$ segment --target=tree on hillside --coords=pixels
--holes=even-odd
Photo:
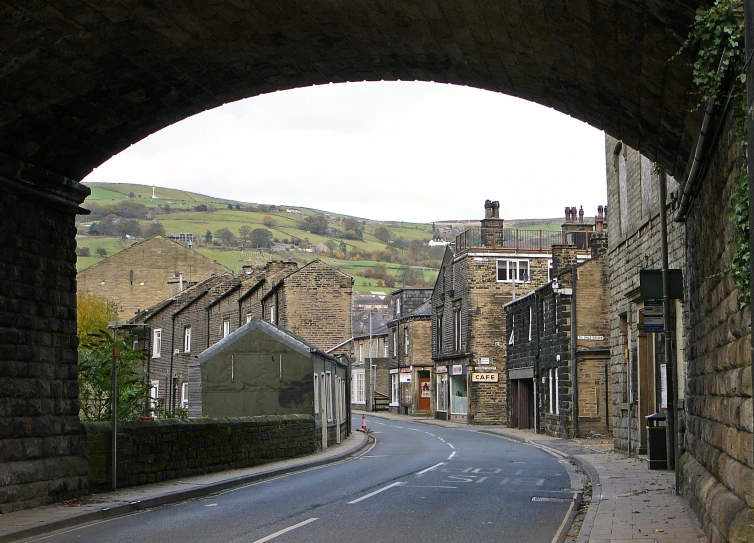
[[[336,249],[337,245],[335,241],[330,239],[328,239],[325,243],[326,247],[331,251],[333,251]]]
[[[327,234],[328,225],[326,217],[321,214],[305,216],[300,222],[298,226],[299,229],[310,232],[314,234],[323,235]]]
[[[212,242],[213,236],[212,232],[208,229],[205,234],[205,242],[210,243]]]
[[[240,239],[242,243],[246,243],[250,240],[252,231],[252,228],[246,225],[244,225],[239,228],[239,239]]]
[[[386,243],[392,239],[392,235],[389,230],[385,227],[380,225],[375,228],[374,234],[377,239],[385,243]]]
[[[153,221],[155,222],[150,223],[148,227],[144,231],[144,235],[147,237],[151,237],[157,235],[165,235],[165,229],[163,225],[158,221]]]
[[[134,219],[120,219],[115,223],[114,228],[114,233],[119,236],[123,237],[129,235],[133,237],[141,236],[142,232],[138,220]]]
[[[107,255],[107,250],[103,247],[97,247],[95,251],[97,254],[98,255],[103,258]]]
[[[359,228],[361,228],[361,221],[359,221],[353,218],[345,218],[343,222],[343,226],[345,231],[351,230],[355,230]]]
[[[123,200],[115,205],[116,214],[120,217],[133,219],[144,218],[147,212],[147,207],[142,203],[137,201]]]
[[[77,293],[77,332],[80,340],[85,340],[88,336],[96,334],[103,330],[106,330],[108,323],[117,320],[116,310],[114,304],[108,304],[102,297],[89,293]]]
[[[219,239],[223,245],[230,245],[236,239],[234,234],[226,227],[216,230],[214,234],[215,239]]]
[[[227,203],[227,209],[232,210],[233,210],[233,206],[230,202],[228,205]]]
[[[272,228],[278,225],[277,221],[274,217],[267,215],[265,215],[262,219],[262,223],[269,228]]]
[[[406,264],[400,266],[396,275],[397,280],[403,285],[414,286],[418,286],[423,283],[423,274],[421,270],[407,266]]]
[[[251,241],[252,247],[259,248],[268,248],[271,246],[272,234],[269,230],[262,228],[255,228],[251,233]]]

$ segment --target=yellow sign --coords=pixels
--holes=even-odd
[[[498,382],[499,378],[499,372],[473,372],[471,376],[472,378],[472,382]]]

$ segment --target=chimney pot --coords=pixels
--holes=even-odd
[[[579,213],[579,222],[582,223],[584,222],[584,213],[583,206],[580,206]]]

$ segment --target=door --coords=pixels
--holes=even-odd
[[[419,377],[418,382],[419,391],[418,398],[418,411],[430,411],[431,403],[430,377]]]
[[[511,403],[512,407],[511,420],[511,427],[521,429],[530,429],[534,427],[534,388],[532,379],[513,379],[511,382]]]

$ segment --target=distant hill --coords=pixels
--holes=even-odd
[[[157,223],[168,233],[193,233],[197,241],[194,249],[238,272],[244,262],[262,262],[272,259],[294,259],[302,264],[320,257],[355,278],[355,290],[389,290],[404,286],[431,286],[434,282],[444,249],[440,247],[428,247],[426,242],[439,235],[449,240],[454,239],[455,232],[479,225],[479,221],[438,221],[434,223],[413,223],[372,220],[308,208],[245,202],[174,189],[129,183],[87,183],[92,192],[82,207],[114,206],[123,201],[139,202],[148,208],[147,216],[138,218],[138,225],[144,231]],[[77,267],[83,269],[126,247],[132,242],[116,235],[88,235],[90,226],[103,217],[82,216],[77,218],[79,248],[89,256],[79,255]],[[270,252],[251,248],[248,239],[243,239],[244,230],[265,229],[277,244],[286,248],[283,252]],[[505,220],[506,227],[532,229],[559,230],[563,219]],[[300,229],[302,222],[315,215],[325,215],[327,230],[317,233]],[[231,242],[221,244],[215,234],[226,228],[237,238]]]

